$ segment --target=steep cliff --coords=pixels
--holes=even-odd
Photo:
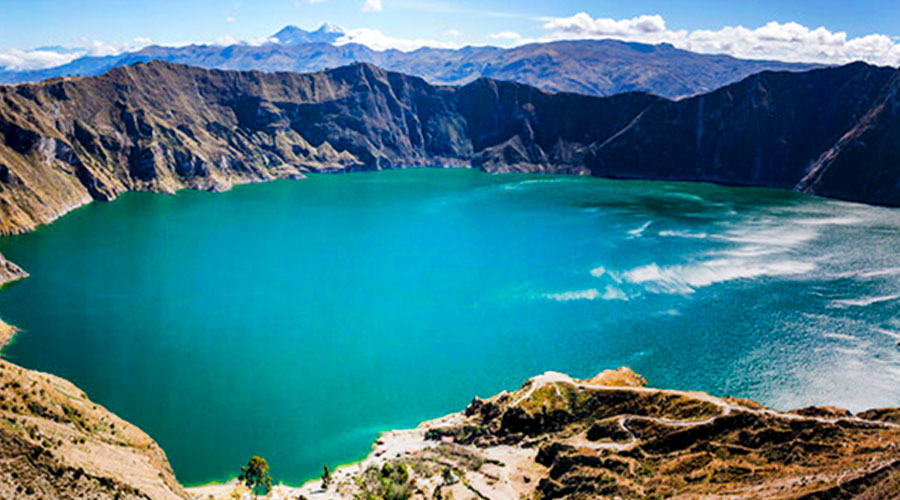
[[[888,102],[896,93],[898,72],[890,68],[880,68],[856,63],[841,67],[795,74],[764,72],[708,94],[677,102],[663,101],[656,104],[612,141],[597,150],[590,167],[594,175],[635,178],[668,178],[796,189],[811,193],[872,203],[900,205],[900,165],[896,156],[900,151],[890,135],[898,123]]]
[[[0,498],[87,499],[183,499],[189,497],[176,480],[164,453],[154,441],[139,429],[117,417],[102,407],[92,403],[82,391],[69,382],[54,376],[24,369],[0,360]]]
[[[637,92],[602,98],[567,93],[551,94],[520,84],[481,79],[461,87],[433,87],[423,80],[360,64],[309,74],[216,71],[155,62],[115,69],[100,77],[76,78],[0,87],[0,235],[27,231],[93,199],[109,200],[128,190],[171,192],[183,188],[222,190],[236,183],[302,176],[305,172],[381,169],[417,166],[473,166],[492,172],[519,171],[590,174],[613,177],[703,181],[788,188],[853,200],[892,205],[900,205],[900,143],[897,139],[897,70],[858,64],[801,73],[762,73],[709,94],[676,102]]]
[[[312,74],[210,71],[164,63],[152,63],[114,69],[103,76],[0,88],[0,233],[12,233],[31,229],[93,199],[109,200],[128,190],[172,192],[180,188],[225,189],[236,183],[301,176],[303,172],[429,166],[468,166],[474,163],[502,169],[584,171],[583,167],[565,160],[570,150],[554,146],[554,135],[594,137],[617,129],[657,98],[637,93],[601,100],[570,94],[550,95],[529,87],[481,80],[459,90],[432,87],[422,80],[360,64]],[[574,111],[597,112],[596,119],[563,120],[564,113]],[[585,135],[584,126],[590,124],[599,131]],[[596,127],[597,119],[609,119],[608,126]]]

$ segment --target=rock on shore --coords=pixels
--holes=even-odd
[[[339,499],[376,498],[388,491],[422,499],[593,499],[597,498],[756,499],[900,499],[900,428],[897,409],[879,409],[855,415],[833,408],[807,408],[797,412],[779,412],[747,400],[714,397],[704,393],[645,388],[643,379],[625,367],[582,381],[552,372],[533,378],[516,391],[502,393],[487,399],[475,398],[465,411],[423,424],[414,430],[386,432],[377,442],[373,452],[364,462],[336,470],[334,482],[324,491],[317,480],[295,489],[280,487],[276,498]],[[192,492],[228,498],[234,485],[222,485]]]
[[[0,253],[0,286],[4,285],[4,284],[28,277],[28,274],[14,263],[7,261]]]

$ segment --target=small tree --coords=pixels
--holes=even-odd
[[[241,472],[238,479],[250,488],[255,497],[259,495],[268,493],[272,485],[272,479],[269,473],[269,467],[265,459],[254,455],[250,460],[246,466],[242,467]]]
[[[325,465],[323,473],[321,479],[322,488],[327,490],[331,482],[332,478],[331,474],[327,465]]]

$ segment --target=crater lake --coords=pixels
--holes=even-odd
[[[900,404],[900,211],[779,191],[698,184],[605,180],[592,178],[509,174],[494,176],[470,170],[416,169],[345,175],[312,175],[302,180],[240,186],[227,193],[184,191],[174,195],[130,193],[111,203],[92,203],[33,233],[0,239],[0,252],[32,275],[0,290],[0,317],[23,330],[3,352],[12,362],[69,378],[99,403],[142,428],[163,446],[181,482],[194,484],[233,477],[252,454],[268,458],[275,480],[295,484],[320,473],[321,468],[363,459],[379,431],[405,427],[463,409],[475,395],[489,396],[551,369],[587,378],[602,370],[627,365],[658,387],[692,389],[750,398],[780,409],[832,403],[855,410]]]

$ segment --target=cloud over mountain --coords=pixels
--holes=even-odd
[[[795,22],[780,23],[773,21],[756,28],[749,28],[742,26],[727,26],[717,29],[673,30],[668,28],[664,19],[658,15],[644,15],[628,19],[594,18],[586,13],[582,12],[568,17],[544,19],[544,29],[551,33],[540,40],[591,38],[612,38],[645,43],[669,43],[679,48],[702,53],[722,53],[743,58],[768,59],[839,64],[859,60],[876,64],[896,66],[900,64],[900,44],[885,34],[871,34],[854,38],[842,31],[834,32],[824,27],[810,28]]]
[[[567,17],[550,17],[536,18],[538,35],[512,31],[499,26],[497,32],[475,35],[468,31],[464,37],[455,28],[435,37],[400,37],[368,26],[346,30],[327,24],[312,33],[290,25],[273,37],[239,40],[231,36],[224,36],[212,41],[197,41],[163,44],[169,47],[182,47],[192,43],[216,46],[241,45],[257,46],[272,42],[287,45],[300,43],[361,44],[375,50],[397,49],[403,51],[411,51],[425,47],[448,49],[459,49],[466,46],[499,45],[505,47],[516,47],[532,43],[584,39],[611,39],[652,44],[668,43],[677,48],[704,54],[723,54],[746,59],[839,64],[860,60],[877,65],[900,66],[900,39],[876,33],[855,37],[823,27],[811,28],[795,22],[770,22],[759,27],[727,26],[716,29],[671,29],[660,14],[644,15],[623,19],[592,17],[589,13],[581,12]],[[136,37],[133,41],[110,43],[92,40],[78,40],[74,49],[49,48],[0,50],[0,69],[10,71],[36,70],[60,66],[84,56],[111,56],[136,51],[151,44],[149,39]],[[382,10],[382,0],[364,0],[362,11],[377,12]]]
[[[52,47],[44,47],[27,50],[18,49],[0,50],[0,68],[15,71],[22,71],[49,68],[59,66],[70,62],[78,58],[86,56],[102,57],[140,49],[151,44],[151,39],[138,37],[129,42],[108,42],[84,39],[76,41],[79,46],[74,48]]]

